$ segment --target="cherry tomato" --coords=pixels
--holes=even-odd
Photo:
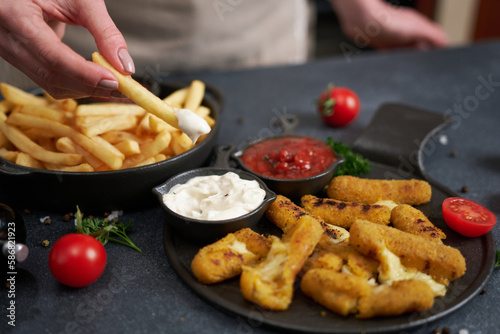
[[[457,197],[451,197],[444,200],[442,206],[443,217],[448,226],[460,234],[471,237],[475,237],[483,235],[492,229],[496,223],[496,217],[493,213],[483,206],[471,200]]]
[[[325,122],[327,124],[334,127],[342,127],[347,125],[357,118],[360,110],[360,102],[358,96],[350,89],[343,87],[336,87],[329,85],[321,94],[317,102],[317,106],[319,114]]]
[[[73,287],[84,287],[96,281],[102,274],[106,265],[106,252],[103,245],[92,236],[81,234],[72,233],[63,236],[56,241],[52,247],[49,254],[49,267],[52,274],[60,283]]]

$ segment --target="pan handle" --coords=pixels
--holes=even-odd
[[[236,149],[234,145],[230,144],[221,144],[217,146],[216,146],[214,150],[214,160],[213,167],[220,168],[232,168],[231,163],[231,158],[233,153]]]
[[[4,174],[14,176],[28,175],[32,173],[24,169],[27,168],[10,162],[2,158],[0,158],[0,174]]]

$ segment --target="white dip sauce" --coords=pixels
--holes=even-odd
[[[169,209],[183,216],[203,220],[222,220],[234,218],[241,216],[250,212],[257,208],[263,201],[265,197],[265,192],[255,180],[246,180],[242,179],[236,174],[232,172],[228,172],[221,176],[215,175],[195,177],[184,184],[175,185],[168,193],[163,195],[163,200]]]
[[[177,117],[178,121],[179,128],[191,139],[194,145],[200,136],[209,133],[211,129],[208,123],[201,117],[192,111],[188,109],[175,109],[175,116]]]

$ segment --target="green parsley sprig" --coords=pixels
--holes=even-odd
[[[98,219],[84,218],[79,208],[77,206],[76,221],[76,232],[91,236],[95,238],[105,246],[110,241],[127,246],[141,253],[142,252],[127,235],[126,230],[132,228],[132,223],[124,223],[117,220],[110,221],[106,219]],[[121,238],[119,239],[109,236],[113,234]]]
[[[326,142],[335,152],[344,157],[344,161],[336,170],[334,176],[346,175],[357,176],[365,174],[369,172],[371,168],[371,165],[368,159],[367,159],[360,154],[352,152],[351,148],[345,144],[339,141],[335,141],[333,138],[329,137]]]
[[[496,259],[495,263],[494,268],[496,268],[500,267],[500,250],[496,250]]]

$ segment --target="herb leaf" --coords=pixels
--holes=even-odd
[[[496,259],[495,263],[494,268],[500,267],[500,250],[496,250]]]
[[[371,169],[371,165],[368,159],[357,153],[352,152],[351,148],[343,143],[339,141],[335,141],[333,138],[329,137],[326,142],[335,152],[344,157],[344,162],[336,170],[334,176],[347,175],[357,176],[368,173]]]
[[[117,220],[110,221],[106,219],[98,219],[84,218],[77,206],[76,232],[89,235],[95,238],[105,246],[110,241],[127,246],[141,253],[143,251],[137,247],[127,234],[126,231],[132,228],[133,224],[130,222],[126,224]],[[119,239],[110,237],[110,233],[119,237]]]

